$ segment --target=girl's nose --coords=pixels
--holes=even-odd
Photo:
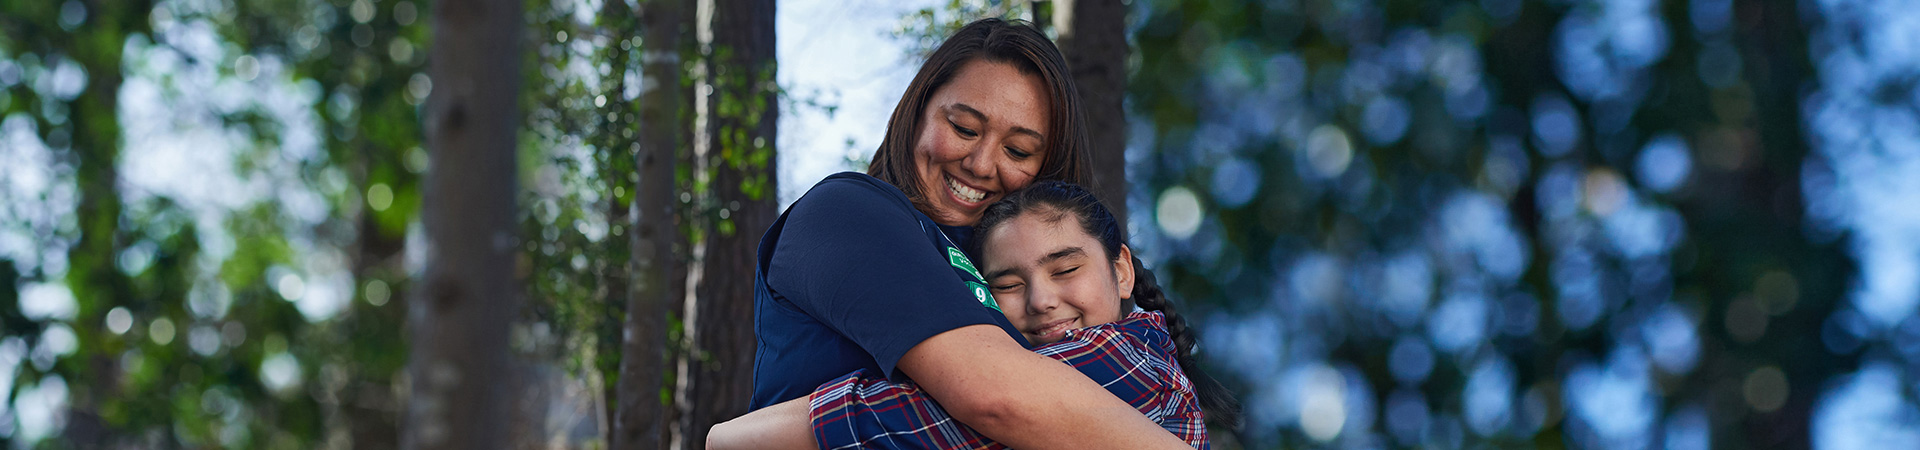
[[[1040,286],[1029,286],[1027,308],[1030,314],[1039,315],[1049,312],[1056,308],[1059,304],[1058,296],[1051,290]]]

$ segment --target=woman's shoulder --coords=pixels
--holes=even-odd
[[[839,204],[850,200],[862,204],[873,202],[911,208],[911,203],[902,191],[891,184],[867,174],[849,171],[833,174],[823,179],[812,187],[795,202],[795,206],[806,204],[832,203]]]
[[[839,229],[884,224],[891,220],[913,221],[917,212],[904,194],[897,188],[886,182],[865,174],[856,172],[842,172],[829,176],[817,183],[791,205],[786,212],[788,226],[813,224]]]

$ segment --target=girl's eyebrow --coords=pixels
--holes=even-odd
[[[1036,265],[1043,265],[1066,257],[1073,256],[1082,255],[1086,253],[1083,248],[1075,246],[1061,249],[1051,253],[1036,260]]]
[[[1057,260],[1073,256],[1077,256],[1086,254],[1086,252],[1082,247],[1074,246],[1060,249],[1050,253],[1036,260],[1034,265],[1044,265]],[[1015,272],[1013,268],[1008,268],[989,272],[983,278],[986,280],[992,280]]]

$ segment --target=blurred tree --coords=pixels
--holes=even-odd
[[[775,82],[775,4],[770,0],[719,0],[710,4],[712,38],[704,64],[706,95],[700,99],[704,116],[703,150],[696,153],[704,170],[711,174],[711,231],[705,234],[705,249],[695,298],[686,307],[689,348],[681,367],[682,446],[701,446],[711,425],[744,414],[752,393],[752,368],[756,344],[753,331],[755,257],[761,233],[774,221],[778,199],[774,171],[779,89]]]
[[[7,161],[32,163],[9,171],[0,234],[18,275],[8,277],[0,355],[10,410],[24,417],[7,437],[23,445],[112,445],[253,448],[384,448],[399,444],[408,351],[402,331],[413,283],[421,268],[420,174],[442,161],[422,148],[418,107],[444,80],[424,74],[427,5],[410,0],[172,1],[98,4],[76,1],[0,6],[0,100]],[[517,442],[582,443],[611,432],[627,291],[626,268],[637,243],[625,234],[630,202],[640,202],[634,148],[640,66],[651,59],[655,69],[703,67],[705,57],[646,58],[632,17],[592,14],[624,3],[528,2],[523,102],[518,139],[523,232],[514,273],[534,299],[504,336],[517,357],[507,369],[523,391],[566,394],[522,400],[511,428]],[[713,235],[719,202],[690,185],[714,181],[683,159],[644,179],[671,183],[659,200],[669,209],[703,208],[660,229],[670,255],[685,255],[686,239]],[[680,348],[678,328],[688,270],[683,256],[648,259],[670,270],[656,332],[663,352]],[[771,164],[742,178],[771,193]],[[65,51],[81,46],[114,53],[85,61]],[[676,145],[687,147],[692,114],[681,114]],[[82,273],[120,279],[99,285],[76,281]],[[26,235],[36,243],[22,259],[13,241]],[[120,154],[119,142],[138,143],[142,151]],[[668,82],[686,99],[691,82]],[[597,407],[569,413],[566,408],[595,402]],[[771,148],[741,156],[771,158]],[[573,385],[600,393],[579,395]]]
[[[611,447],[620,450],[665,448],[667,443],[670,390],[665,382],[668,364],[668,321],[674,307],[684,302],[685,277],[673,278],[685,261],[685,241],[678,224],[676,169],[690,132],[691,99],[683,85],[683,45],[692,30],[686,17],[692,2],[681,0],[650,0],[639,5],[638,22],[642,34],[637,45],[624,45],[641,55],[636,81],[640,85],[639,115],[632,126],[639,140],[635,142],[637,179],[632,192],[631,289],[627,294],[627,310],[616,399],[618,406]]]
[[[1053,0],[1051,27],[1057,35],[1058,45],[1069,66],[1078,89],[1088,131],[1095,194],[1109,204],[1117,219],[1126,224],[1128,183],[1126,174],[1127,122],[1124,106],[1130,49],[1126,34],[1129,7],[1118,0]]]
[[[412,387],[402,447],[465,449],[505,447],[515,389],[508,388],[512,379],[507,349],[507,330],[521,294],[512,275],[516,184],[511,181],[515,172],[514,144],[519,119],[516,96],[497,94],[519,92],[519,43],[524,19],[518,2],[504,0],[484,3],[443,3],[433,9],[434,45],[430,75],[444,86],[427,98],[426,129],[435,167],[428,173],[423,205],[427,253],[421,289],[410,319],[412,351],[408,372]]]
[[[43,267],[30,278],[62,281],[70,291],[74,309],[66,322],[10,323],[4,333],[27,338],[22,342],[42,349],[54,344],[89,350],[74,358],[64,358],[50,367],[38,364],[19,381],[63,385],[68,411],[60,411],[67,425],[61,439],[73,446],[98,447],[133,443],[127,432],[165,423],[165,404],[152,401],[121,402],[127,388],[142,389],[141,384],[122,385],[125,369],[114,355],[141,342],[124,342],[103,326],[110,311],[130,306],[163,318],[179,313],[177,285],[156,285],[150,277],[140,283],[119,268],[115,257],[127,249],[135,231],[120,227],[125,209],[119,193],[120,179],[121,130],[116,112],[123,79],[122,56],[126,39],[146,33],[153,2],[68,2],[57,4],[49,2],[9,3],[0,7],[0,54],[29,58],[27,70],[46,71],[37,87],[23,85],[9,89],[9,96],[18,95],[17,106],[5,106],[5,113],[29,112],[37,139],[56,152],[58,160],[73,168],[73,180],[78,192],[74,210],[75,232],[62,237],[72,239],[64,269]],[[190,234],[158,235],[169,244],[159,256],[171,260],[192,257],[196,246]],[[136,299],[174,299],[145,307]],[[153,413],[161,417],[147,418],[131,413]]]

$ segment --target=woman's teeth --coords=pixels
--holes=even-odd
[[[985,193],[965,186],[950,178],[947,178],[947,184],[952,192],[962,199],[971,202],[979,202],[985,198]]]

